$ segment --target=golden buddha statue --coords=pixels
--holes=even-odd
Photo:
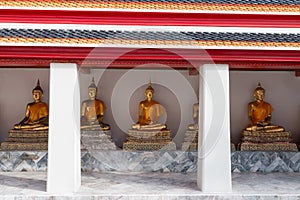
[[[241,139],[242,141],[238,146],[241,151],[297,151],[297,145],[294,143],[292,143],[292,139],[290,131],[285,131],[284,127],[273,125],[271,123],[271,117],[273,110],[272,106],[268,103],[264,101],[265,91],[262,87],[260,83],[258,83],[258,87],[255,89],[254,94],[255,101],[248,103],[248,117],[250,123],[247,128],[243,130]]]
[[[193,116],[194,124],[190,124],[188,127],[188,130],[198,130],[199,128],[198,121],[199,117],[198,119],[199,111],[199,103],[197,103],[193,105]]]
[[[48,117],[49,113],[47,103],[42,102],[43,92],[38,79],[36,87],[32,91],[34,102],[27,104],[25,116],[23,120],[17,124],[14,125],[13,129],[9,130],[9,135],[5,142],[1,143],[1,149],[4,150],[48,150]]]
[[[139,118],[136,124],[132,125],[132,129],[128,130],[128,134],[127,141],[123,143],[123,150],[140,150],[144,151],[163,150],[176,150],[176,146],[172,139],[172,135],[171,130],[167,129],[167,125],[160,123],[164,114],[165,114],[165,110],[162,105],[160,105],[157,101],[153,100],[154,90],[152,86],[150,81],[149,84],[145,91],[146,100],[140,102],[139,107]]]
[[[43,96],[43,92],[38,79],[37,85],[32,91],[34,102],[27,104],[25,118],[20,122],[19,123],[14,125],[14,129],[17,130],[21,130],[19,129],[26,130],[47,130],[48,128],[48,114],[49,116],[48,108],[47,104],[41,101],[41,100]]]
[[[164,108],[156,101],[152,99],[154,94],[154,89],[152,88],[151,81],[145,91],[146,100],[140,102],[139,107],[139,118],[137,123],[133,125],[132,126],[133,129],[144,130],[159,130],[166,129],[166,125],[158,122],[160,118],[165,112]]]
[[[248,131],[257,131],[262,130],[266,132],[279,132],[284,131],[283,127],[271,125],[271,115],[273,110],[272,106],[268,103],[264,101],[265,91],[265,89],[261,87],[261,83],[258,83],[258,87],[255,89],[254,94],[255,101],[249,103],[248,106],[248,119],[249,117],[250,125],[245,129]]]
[[[109,125],[102,122],[102,121],[104,117],[104,112],[106,108],[104,102],[96,98],[97,94],[97,88],[94,82],[94,78],[93,78],[91,83],[88,88],[89,99],[84,101],[83,101],[82,105],[81,114],[81,129],[96,129],[98,128],[102,130],[110,130],[110,126]]]
[[[197,151],[198,147],[198,133],[199,127],[198,123],[199,109],[199,103],[195,103],[193,106],[193,112],[192,114],[194,122],[193,124],[188,125],[188,129],[186,131],[184,135],[184,140],[182,144],[181,149],[185,151]]]

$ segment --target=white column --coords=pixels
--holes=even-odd
[[[220,65],[206,64],[200,68],[200,78],[199,93],[199,135],[198,152],[198,175],[197,179],[198,187],[204,192],[210,192],[214,193],[223,192],[230,192],[232,187],[231,178],[231,168],[230,145],[230,115],[229,104],[230,106],[229,97],[229,69],[228,65]]]
[[[50,107],[49,116],[49,130],[48,153],[48,167],[47,188],[47,192],[54,193],[69,193],[76,192],[79,188],[81,184],[81,173],[80,150],[80,98],[78,77],[76,64],[68,63],[51,63],[50,68],[50,84],[49,109]]]

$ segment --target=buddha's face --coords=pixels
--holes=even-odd
[[[263,90],[257,90],[256,92],[255,90],[254,96],[255,100],[259,101],[263,101],[265,93]]]
[[[94,88],[89,88],[89,95],[91,99],[95,99],[96,98],[97,90]]]
[[[33,94],[33,98],[35,102],[39,102],[43,96],[42,92],[39,90],[35,90],[31,93]]]
[[[148,100],[151,100],[153,96],[153,91],[151,90],[146,90],[145,94]]]

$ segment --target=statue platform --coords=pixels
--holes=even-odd
[[[90,150],[115,150],[118,148],[112,140],[111,134],[111,130],[107,130],[105,131],[98,129],[99,130],[95,129],[91,130],[81,130],[81,149]]]
[[[48,130],[9,130],[9,135],[6,141],[2,143],[1,144],[1,150],[47,150],[48,148]]]
[[[185,134],[184,141],[182,144],[181,150],[186,151],[197,151],[198,149],[198,130],[187,130]],[[235,146],[232,142],[231,144],[231,150],[232,152],[236,150]]]
[[[140,130],[130,129],[128,132],[128,137],[126,142],[124,142],[123,146],[123,150],[136,151],[136,150],[143,151],[147,151],[168,150],[176,150],[176,145],[172,140],[172,134],[170,130]]]
[[[243,135],[242,140],[243,141],[239,146],[240,150],[243,151],[298,151],[296,143],[292,143],[291,133],[287,131],[279,132],[275,132],[253,131],[248,131],[244,130],[242,134]]]

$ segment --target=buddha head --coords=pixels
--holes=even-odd
[[[145,91],[145,95],[148,100],[151,100],[154,94],[154,89],[152,87],[151,82],[149,82],[148,86]]]
[[[88,88],[88,93],[89,95],[91,100],[95,100],[97,93],[97,88],[94,81],[94,78],[93,78],[91,83]]]
[[[254,93],[254,97],[256,101],[260,102],[264,100],[265,90],[266,89],[262,88],[260,83],[259,81],[258,86],[255,90]]]
[[[43,91],[41,87],[40,86],[40,85],[39,78],[36,86],[32,91],[33,98],[35,102],[40,102],[43,96]]]

